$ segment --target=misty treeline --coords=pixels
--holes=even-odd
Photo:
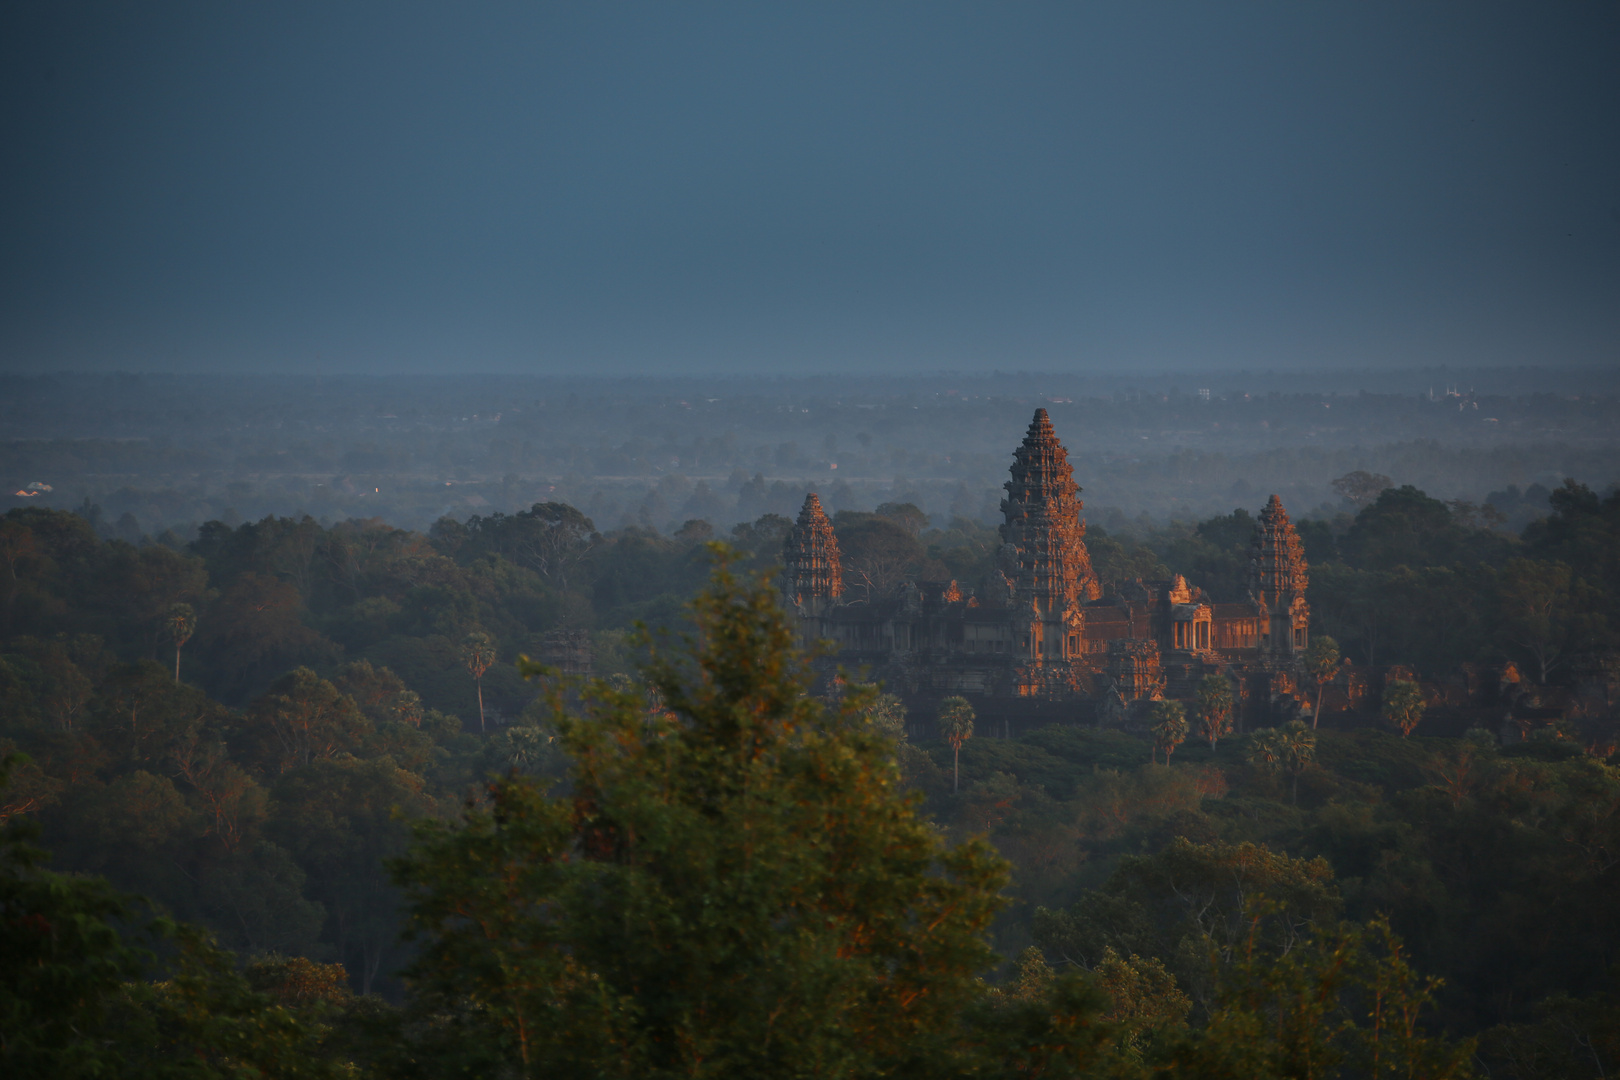
[[[168,534],[187,544],[203,522],[309,515],[326,524],[371,516],[422,531],[440,516],[517,512],[547,500],[574,504],[606,531],[633,524],[668,534],[693,517],[725,529],[767,513],[790,514],[813,487],[833,509],[868,511],[885,502],[913,502],[941,522],[957,515],[993,524],[1011,450],[1035,405],[1047,408],[1075,464],[1092,520],[1116,532],[1177,519],[1195,521],[1276,491],[1296,513],[1343,510],[1331,479],[1359,468],[1443,497],[1501,504],[1513,532],[1547,511],[1544,494],[1568,476],[1598,487],[1620,476],[1620,398],[1598,374],[1363,372],[1341,380],[1244,373],[1126,378],[1015,375],[897,379],[576,380],[400,377],[51,376],[0,380],[0,506],[101,507],[100,532],[134,543]]]
[[[86,516],[32,506],[0,518],[0,741],[12,759],[3,791],[1,1045],[11,1075],[158,1074],[375,1072],[379,1075],[775,1075],[1146,1075],[1161,1067],[1202,1075],[1570,1076],[1620,1062],[1620,935],[1610,914],[1620,862],[1620,778],[1612,754],[1617,650],[1609,615],[1620,592],[1620,497],[1567,482],[1548,494],[1550,512],[1515,535],[1481,509],[1363,473],[1339,484],[1357,511],[1298,523],[1311,565],[1313,633],[1336,637],[1351,665],[1319,675],[1328,691],[1318,726],[1239,731],[1201,740],[1196,712],[1145,737],[1061,724],[1008,740],[958,724],[958,743],[907,739],[903,706],[852,679],[828,700],[811,697],[769,586],[789,521],[771,513],[724,531],[696,518],[671,531],[605,529],[568,503],[440,520],[424,534],[369,520],[208,523],[185,545],[107,540]],[[852,587],[880,589],[909,576],[979,583],[999,541],[986,525],[891,503],[834,516]],[[1242,593],[1252,518],[1240,509],[1196,524],[1086,538],[1105,582],[1182,572],[1218,599]],[[598,681],[584,690],[522,667],[556,629],[587,633]],[[1347,691],[1353,676],[1415,686],[1428,711],[1409,736],[1386,720],[1380,697]],[[697,619],[699,645],[646,648],[631,623],[681,630]],[[715,537],[735,548],[729,576],[712,579]],[[1508,664],[1523,675],[1514,699],[1490,696]],[[1489,684],[1462,703],[1447,684]]]

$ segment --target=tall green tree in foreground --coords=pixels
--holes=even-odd
[[[977,976],[993,960],[982,935],[1000,904],[1007,868],[982,842],[947,849],[899,787],[892,742],[865,720],[871,690],[856,690],[828,705],[809,695],[810,677],[773,593],[764,583],[738,581],[719,546],[712,584],[693,602],[694,635],[673,648],[654,642],[643,676],[663,707],[649,712],[646,695],[593,681],[584,691],[585,717],[556,710],[552,722],[572,765],[567,796],[552,796],[525,777],[499,779],[459,825],[423,824],[413,853],[397,865],[422,951],[408,976],[425,1018],[411,1053],[433,1075],[653,1077],[819,1077],[992,1074],[1015,1067],[1053,1077],[1084,1058],[1099,1039],[1090,996],[1069,980],[1035,1007],[1014,1005],[992,1022]]]

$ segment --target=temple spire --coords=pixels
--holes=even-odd
[[[840,553],[833,527],[815,493],[809,493],[795,523],[784,542],[785,583],[789,602],[800,606],[819,607],[837,598],[843,591]]]
[[[1000,529],[1004,544],[1001,555],[1004,571],[1011,578],[1016,608],[1022,609],[1024,622],[1015,630],[1015,649],[1034,667],[1077,659],[1085,653],[1083,603],[1099,593],[1083,538],[1086,530],[1078,515],[1082,507],[1064,447],[1058,440],[1046,410],[1038,409],[1014,458],[1001,507],[1006,521]],[[1038,684],[1031,681],[1018,692],[1038,692]]]
[[[1306,643],[1309,612],[1306,597],[1308,570],[1301,542],[1278,496],[1273,494],[1258,519],[1250,552],[1249,587],[1252,598],[1266,608],[1270,616],[1269,643],[1272,653],[1291,654],[1302,651]]]
[[[1013,575],[1020,597],[1029,601],[1044,615],[1056,615],[1097,595],[1097,586],[1084,541],[1085,527],[1078,516],[1083,507],[1067,456],[1045,409],[1037,409],[1021,446],[1015,451],[1010,480],[1004,485],[1009,496],[1000,504],[1006,520],[1000,531],[1004,541],[1016,550],[1017,566]]]
[[[1302,545],[1278,496],[1273,494],[1265,508],[1260,513],[1251,547],[1249,588],[1252,594],[1271,608],[1284,607],[1296,596],[1304,596],[1308,583],[1308,573]]]

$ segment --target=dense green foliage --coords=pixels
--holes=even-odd
[[[573,764],[567,795],[547,797],[528,778],[505,778],[459,826],[424,825],[419,846],[401,868],[424,951],[410,972],[432,1015],[454,1017],[454,1038],[435,1026],[419,1055],[484,1053],[489,1076],[516,1065],[522,1075],[810,1077],[953,1074],[974,1066],[976,1031],[959,1026],[978,994],[975,977],[992,959],[982,932],[999,905],[1005,867],[980,841],[949,850],[912,810],[892,763],[891,742],[865,722],[869,691],[853,691],[828,708],[807,694],[811,679],[770,589],[744,587],[723,568],[695,604],[696,637],[688,646],[654,651],[645,678],[657,697],[599,686],[588,693],[584,715],[553,714],[558,741]]]
[[[1483,526],[1480,515],[1398,488],[1371,495],[1356,517],[1306,523],[1314,624],[1342,643],[1348,667],[1328,655],[1301,685],[1312,700],[1325,687],[1320,728],[1230,730],[1236,705],[1212,685],[1179,717],[1164,709],[1150,738],[1055,725],[1009,741],[990,724],[976,738],[909,744],[903,706],[859,685],[824,703],[804,697],[765,597],[739,582],[773,566],[787,522],[772,514],[734,530],[735,574],[704,596],[697,617],[739,632],[651,657],[628,629],[686,626],[683,605],[709,576],[708,525],[690,521],[675,537],[629,528],[605,536],[560,503],[527,514],[441,522],[428,537],[373,522],[209,524],[183,549],[99,538],[85,518],[44,509],[15,511],[0,520],[0,749],[26,751],[0,796],[0,817],[27,821],[53,853],[52,869],[8,846],[4,931],[26,935],[35,914],[72,932],[16,977],[49,980],[7,999],[4,1044],[62,1076],[135,1051],[158,1073],[168,1057],[284,1076],[328,1068],[486,1072],[514,1058],[509,1015],[469,1007],[499,984],[508,958],[536,976],[524,1008],[585,1042],[536,1046],[534,1061],[583,1061],[583,1045],[623,1046],[613,1070],[687,1065],[676,1045],[749,1039],[760,1001],[782,998],[799,1040],[758,1050],[853,1075],[902,1065],[989,1075],[1049,1039],[1048,1075],[1178,1063],[1210,1075],[1371,1074],[1370,1056],[1452,1076],[1475,1035],[1492,1075],[1562,1076],[1593,1054],[1612,1069],[1620,940],[1607,914],[1620,870],[1620,776],[1601,725],[1612,724],[1616,663],[1609,613],[1620,596],[1620,498],[1567,484],[1521,537]],[[964,922],[951,987],[905,1047],[866,1040],[848,1017],[892,989],[893,962],[833,945],[853,907],[797,935],[760,930],[834,901],[816,882],[844,875],[862,843],[913,851],[875,878],[894,910],[916,911],[925,868],[983,835],[1011,865],[1008,907]],[[895,576],[955,577],[970,587],[993,565],[993,530],[958,519],[945,530],[902,503],[838,518],[840,534],[872,588]],[[1241,590],[1247,515],[1235,513],[1192,528],[1092,537],[1105,580],[1197,567],[1215,595]],[[1504,746],[1493,729],[1438,738],[1445,723],[1475,715],[1448,704],[1445,682],[1514,662],[1527,739]],[[546,633],[565,628],[586,633],[604,679],[580,697],[522,677],[519,654],[545,656]],[[559,913],[536,921],[534,907],[501,912],[513,939],[473,947],[441,918],[456,903],[484,903],[520,878]],[[735,871],[751,832],[785,848],[755,891],[702,889]],[[1403,740],[1380,706],[1416,687],[1419,722]],[[741,1027],[695,1018],[690,1002],[709,983]],[[974,942],[974,926],[1019,960],[998,977]],[[1368,1022],[1369,1000],[1400,1002],[1402,1035]],[[776,1059],[700,1052],[718,1073]],[[962,878],[993,908],[988,861]],[[175,931],[124,895],[208,929]],[[900,792],[921,792],[920,810],[948,844],[912,820]],[[815,977],[800,998],[757,980]],[[1393,678],[1346,697],[1345,674]],[[847,970],[816,967],[825,954],[867,957]],[[580,969],[558,975],[556,945],[565,939]],[[390,876],[389,861],[409,856],[408,893]],[[1184,899],[1197,878],[1208,883],[1203,914]],[[760,757],[737,756],[744,716]],[[433,822],[413,849],[410,820]]]
[[[322,993],[291,998],[274,993],[289,981],[262,961],[241,972],[204,932],[144,914],[140,900],[114,891],[104,879],[66,875],[41,868],[44,853],[32,845],[28,822],[10,821],[0,833],[0,1073],[21,1080],[72,1080],[91,1077],[178,1078],[335,1077],[347,1072],[333,1032],[347,988],[326,984]],[[9,754],[0,763],[0,790],[6,790],[13,770],[28,761]],[[307,970],[319,966],[297,961],[281,965]]]

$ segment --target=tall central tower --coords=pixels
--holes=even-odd
[[[784,539],[785,586],[788,602],[809,614],[820,615],[842,594],[841,558],[835,533],[816,493],[808,494],[795,524]]]
[[[1308,641],[1309,609],[1306,599],[1308,571],[1301,542],[1278,497],[1274,493],[1259,516],[1250,552],[1249,588],[1252,598],[1265,609],[1268,617],[1266,644],[1271,653],[1283,656],[1293,656],[1304,651]]]
[[[1006,521],[1001,528],[1004,564],[1013,580],[1017,604],[1028,611],[1029,627],[1019,650],[1034,661],[1069,659],[1083,651],[1083,601],[1095,597],[1099,591],[1084,542],[1085,527],[1078,516],[1082,507],[1065,448],[1059,442],[1045,409],[1037,409],[1021,446],[1015,451],[1010,480],[1004,485],[1008,495],[1000,504]]]

